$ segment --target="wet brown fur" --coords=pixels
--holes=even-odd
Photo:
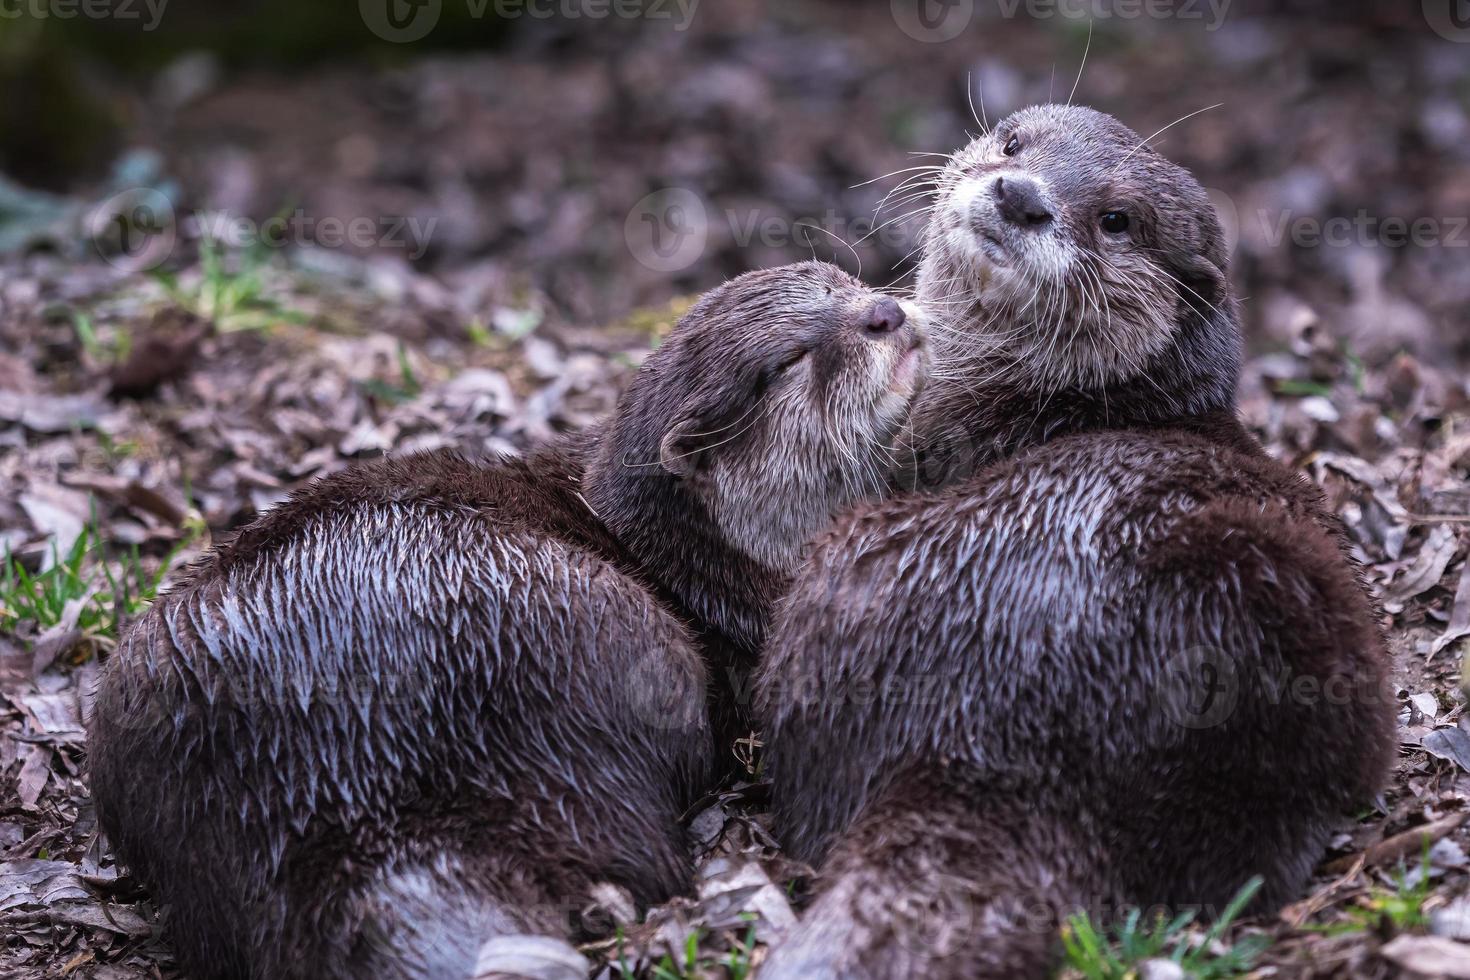
[[[1184,231],[1117,248],[1200,274],[1168,295],[1172,324],[1131,324],[1126,337],[1163,329],[1167,340],[1140,371],[1100,382],[1056,376],[1057,359],[984,312],[958,315],[944,296],[964,287],[920,282],[920,299],[935,299],[936,384],[915,413],[918,485],[951,487],[862,507],[820,540],[780,610],[757,682],[758,712],[769,747],[775,830],[794,856],[821,866],[818,894],[795,933],[768,960],[763,977],[1042,977],[1055,964],[1059,918],[1077,909],[1114,924],[1129,905],[1221,910],[1253,874],[1265,878],[1255,909],[1263,911],[1297,897],[1334,827],[1381,788],[1396,748],[1390,660],[1366,591],[1316,487],[1263,452],[1233,417],[1239,339],[1218,225],[1194,179],[1147,149],[1138,152],[1157,185],[1153,212]],[[1047,151],[1053,178],[1073,148],[1083,175],[1139,144],[1136,135],[1102,114],[1044,106],[996,129],[1023,125]],[[929,275],[964,266],[951,238],[930,242]],[[1108,198],[1106,189],[1079,187],[1064,202]],[[1149,185],[1126,167],[1116,177],[1136,194]]]

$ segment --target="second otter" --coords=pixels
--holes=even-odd
[[[751,649],[764,634],[768,603],[799,558],[801,541],[877,486],[878,465],[921,379],[923,352],[900,307],[829,266],[814,263],[745,275],[703,297],[637,374],[612,420],[591,439],[537,453],[526,461],[483,466],[446,453],[385,460],[313,484],[209,556],[142,617],[107,664],[88,741],[99,820],[125,862],[168,911],[168,932],[190,977],[460,978],[494,969],[495,937],[521,933],[565,935],[598,881],[622,885],[642,904],[688,889],[691,859],[679,817],[711,772],[699,630]]]
[[[797,857],[822,865],[819,894],[796,931],[768,960],[763,977],[1042,977],[1054,961],[1061,915],[1162,904],[1220,910],[1254,874],[1264,878],[1258,909],[1295,897],[1344,813],[1373,799],[1395,750],[1390,657],[1340,535],[1315,488],[1263,452],[1235,420],[1233,396],[1240,344],[1221,228],[1200,185],[1114,119],[1088,109],[1048,106],[1018,112],[954,157],[941,179],[918,286],[934,332],[935,377],[915,414],[912,478],[955,487],[861,508],[818,542],[776,624],[757,683],[778,834]]]

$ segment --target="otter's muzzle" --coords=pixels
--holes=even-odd
[[[997,177],[991,187],[991,195],[1001,216],[1008,222],[1022,228],[1035,230],[1051,222],[1054,217],[1046,206],[1039,187],[1032,179],[1020,176]]]
[[[897,301],[889,297],[880,297],[864,319],[864,331],[871,337],[881,337],[894,333],[904,326],[907,318],[905,311]]]

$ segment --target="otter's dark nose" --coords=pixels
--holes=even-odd
[[[888,297],[882,297],[876,302],[866,318],[865,329],[869,334],[877,337],[891,334],[903,326],[906,320],[905,314],[899,303]]]
[[[1008,221],[1021,227],[1036,228],[1052,220],[1052,215],[1044,206],[1037,186],[1034,181],[1023,177],[997,177],[992,187],[992,193],[1002,217]]]

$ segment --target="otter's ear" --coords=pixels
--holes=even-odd
[[[664,435],[660,443],[659,462],[666,471],[679,478],[685,478],[697,469],[709,441],[708,427],[698,415],[684,417],[673,425]]]
[[[1184,298],[1191,306],[1197,306],[1200,301],[1211,306],[1218,305],[1228,293],[1228,283],[1226,274],[1213,262],[1201,255],[1192,255],[1178,265],[1181,281],[1187,288]]]
[[[746,429],[755,406],[762,394],[763,376],[755,370],[736,370],[717,383],[693,394],[673,413],[674,421],[662,436],[659,447],[659,462],[666,471],[680,478],[687,478],[707,464],[713,450],[728,443]]]

